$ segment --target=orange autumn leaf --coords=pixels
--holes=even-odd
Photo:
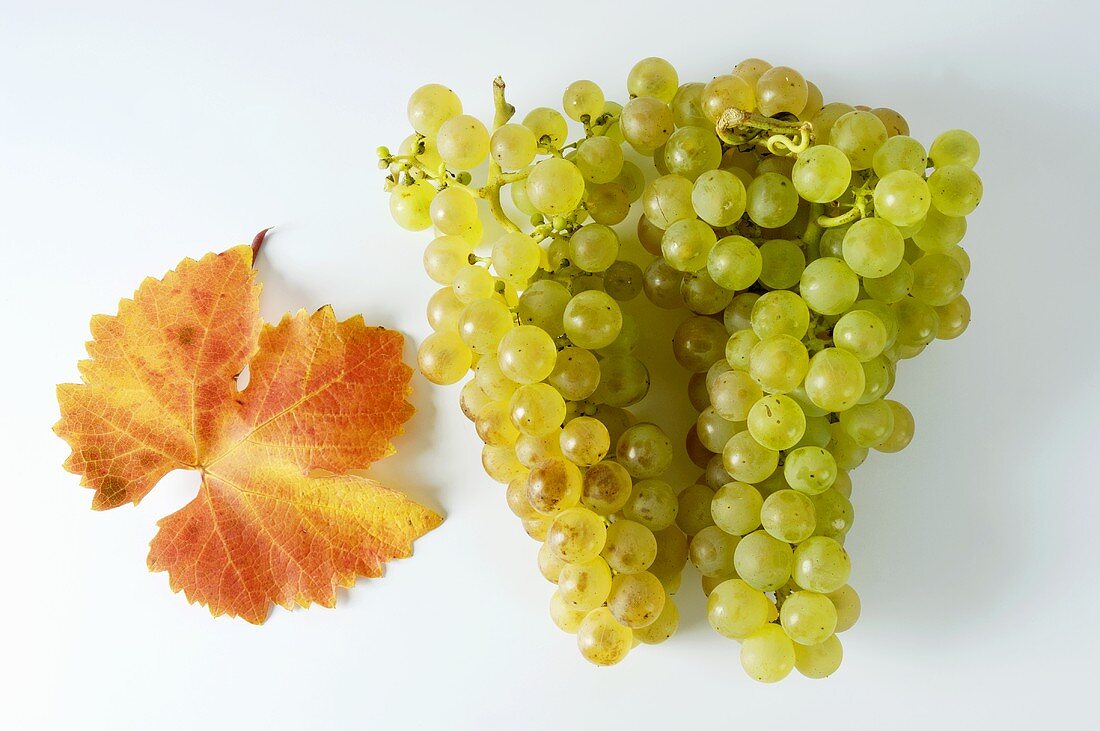
[[[202,480],[196,499],[160,521],[147,563],[152,571],[168,571],[171,586],[216,615],[227,614],[262,623],[272,602],[285,606],[334,605],[337,586],[350,587],[358,576],[379,577],[387,560],[410,555],[412,541],[441,523],[440,516],[373,480],[342,473],[365,466],[396,451],[391,443],[414,410],[407,400],[411,370],[401,359],[403,337],[395,331],[367,327],[359,316],[338,323],[331,308],[285,316],[277,325],[263,324],[259,317],[259,286],[254,281],[251,248],[242,246],[195,261],[188,258],[161,280],[145,279],[132,300],[121,300],[117,316],[94,316],[87,360],[79,362],[83,384],[61,384],[57,390],[62,415],[54,430],[73,447],[64,467],[82,476],[82,484],[95,490],[93,509],[106,509],[140,501],[171,469],[199,470]],[[248,365],[250,383],[240,391],[235,379]]]

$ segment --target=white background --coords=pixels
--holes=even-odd
[[[0,405],[0,726],[13,729],[356,728],[777,728],[809,722],[816,728],[1078,728],[1094,723],[1098,601],[1100,398],[1096,201],[1098,113],[1096,15],[1085,3],[919,3],[677,2],[444,3],[4,2],[0,4],[0,374],[4,395]],[[590,77],[622,101],[629,66],[647,54],[668,57],[686,80],[705,80],[750,54],[798,67],[833,99],[899,108],[926,143],[940,130],[963,126],[981,138],[985,199],[970,221],[972,327],[960,340],[936,344],[901,369],[895,396],[911,406],[919,424],[916,441],[900,455],[875,455],[854,475],[857,521],[848,544],[865,610],[860,625],[844,635],[846,663],[830,680],[756,685],[740,671],[736,646],[707,627],[696,575],[684,576],[681,632],[664,646],[639,648],[618,668],[590,668],[546,614],[550,588],[535,567],[535,548],[503,505],[502,489],[481,474],[478,439],[456,407],[457,388],[435,388],[415,378],[417,414],[395,455],[372,472],[447,515],[443,526],[417,543],[415,557],[341,595],[337,610],[276,611],[262,628],[210,615],[169,591],[167,575],[146,573],[145,554],[157,519],[191,499],[196,476],[173,473],[142,505],[93,514],[88,492],[59,467],[69,449],[49,431],[58,414],[52,385],[74,379],[92,313],[113,311],[147,274],[160,275],[182,258],[246,241],[261,227],[278,226],[260,265],[265,317],[326,304],[409,335],[408,357],[427,330],[422,307],[434,288],[419,271],[424,235],[402,233],[390,221],[372,151],[406,136],[405,99],[422,82],[441,81],[457,89],[471,112],[489,117],[489,80],[502,72],[517,107],[556,104],[569,81]]]

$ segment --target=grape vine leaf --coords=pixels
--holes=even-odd
[[[440,524],[441,516],[375,481],[347,473],[394,453],[392,442],[414,411],[407,399],[411,370],[401,359],[403,336],[396,331],[367,327],[359,315],[339,323],[330,307],[285,316],[277,325],[261,323],[251,247],[239,246],[225,252],[183,261],[160,280],[146,278],[131,300],[121,300],[117,316],[93,316],[87,359],[78,363],[83,383],[57,386],[61,417],[53,430],[72,446],[65,468],[82,476],[81,484],[95,490],[92,507],[98,510],[139,502],[171,469],[199,470],[202,482],[195,500],[160,521],[147,561],[151,571],[168,571],[171,588],[212,611],[263,623],[273,602],[285,607],[335,604],[337,586],[350,587],[358,576],[378,577],[389,559],[410,556],[412,541]],[[240,391],[235,379],[248,365],[250,383]]]

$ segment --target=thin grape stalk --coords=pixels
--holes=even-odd
[[[719,635],[740,642],[740,662],[750,678],[776,682],[795,669],[811,679],[828,676],[839,668],[843,651],[837,635],[853,627],[860,612],[859,596],[848,583],[853,565],[843,545],[854,520],[851,473],[873,450],[892,454],[911,442],[915,424],[910,409],[890,398],[899,362],[918,356],[932,341],[958,338],[970,322],[970,305],[961,292],[971,263],[960,243],[982,195],[977,139],[961,129],[943,133],[927,148],[909,135],[907,121],[894,110],[830,102],[796,70],[749,58],[705,83],[683,83],[667,60],[647,57],[627,77],[628,102],[618,105],[590,80],[568,85],[559,110],[532,108],[518,124],[499,77],[493,84],[495,114],[490,126],[465,113],[456,94],[436,83],[416,89],[406,109],[414,131],[397,150],[378,149],[394,220],[405,229],[436,231],[424,254],[424,270],[440,287],[427,304],[431,332],[418,349],[419,370],[434,384],[455,384],[468,375],[458,400],[483,442],[482,463],[528,534],[540,542],[538,569],[554,585],[550,617],[595,665],[615,665],[637,644],[665,642],[678,628],[677,594],[687,561],[701,574],[709,622]],[[681,444],[702,473],[692,484],[671,484],[667,474],[677,448],[660,425],[637,422],[630,409],[647,397],[650,376],[637,344],[646,323],[621,308],[642,293],[655,307],[685,313],[671,341],[674,358],[690,375],[687,404],[698,416]],[[502,232],[485,240],[484,210]],[[633,233],[621,226],[633,210],[640,213]]]

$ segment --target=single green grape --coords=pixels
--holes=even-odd
[[[733,571],[733,563],[735,550],[739,542],[739,537],[724,531],[715,524],[704,528],[692,537],[689,547],[689,559],[694,567],[704,576],[711,577],[729,576]]]
[[[559,442],[563,456],[581,467],[588,467],[594,465],[604,458],[610,448],[610,437],[606,427],[597,419],[585,415],[570,420],[563,426],[560,433]]]
[[[756,176],[746,191],[746,208],[749,218],[758,225],[764,228],[778,228],[791,221],[797,211],[799,195],[790,179],[776,172],[768,172]]]
[[[927,166],[927,156],[924,146],[917,140],[906,135],[900,135],[888,138],[875,153],[873,159],[873,167],[875,174],[882,178],[896,171],[903,170],[908,171],[920,176],[924,176]]]
[[[509,408],[511,421],[519,431],[532,436],[542,436],[560,427],[566,416],[566,405],[563,398],[553,386],[543,383],[533,383],[520,386],[511,396]]]
[[[754,111],[756,104],[754,88],[755,80],[749,80],[740,76],[730,74],[717,76],[705,85],[701,94],[700,101],[701,109],[712,126],[727,109],[737,109],[748,112]]]
[[[928,179],[928,185],[931,195],[931,205],[942,214],[956,217],[965,216],[973,212],[981,200],[983,189],[981,178],[971,169],[959,164],[950,164],[936,169]]]
[[[630,497],[632,486],[632,480],[627,470],[615,461],[604,460],[588,468],[583,479],[581,503],[601,515],[609,515],[623,509]]]
[[[539,246],[530,236],[517,232],[506,232],[494,242],[491,255],[493,269],[500,278],[516,287],[524,287],[539,268],[542,254]]]
[[[750,325],[759,338],[764,339],[780,335],[788,335],[800,340],[806,333],[809,326],[810,314],[805,300],[794,292],[779,290],[766,293],[755,300],[751,308]]]
[[[741,538],[734,553],[734,563],[737,573],[749,586],[760,591],[773,591],[786,584],[790,577],[793,557],[791,546],[774,537],[764,530],[757,530]]]
[[[738,433],[729,439],[722,452],[723,464],[726,470],[735,480],[751,484],[759,483],[775,472],[778,465],[779,452],[767,448],[759,444],[747,430]]]
[[[854,110],[853,106],[840,102],[831,102],[823,106],[820,111],[811,118],[811,122],[817,144],[824,144],[829,143],[832,129],[838,119],[848,113]]]
[[[465,343],[477,354],[494,354],[501,339],[514,325],[511,312],[506,305],[496,299],[480,299],[471,302],[464,307],[459,323],[459,333]]]
[[[698,217],[712,226],[723,227],[731,226],[739,220],[745,212],[747,202],[745,186],[738,177],[726,170],[707,169],[693,178],[685,173],[681,173],[694,180],[691,197],[692,205]],[[673,137],[686,129],[701,130],[697,126],[678,131]],[[713,135],[707,130],[708,137],[716,141]],[[666,146],[666,160],[669,153]]]
[[[555,591],[551,597],[550,613],[552,621],[562,630],[570,634],[576,634],[588,612],[584,610],[577,609],[562,599],[560,591]]]
[[[966,298],[961,294],[945,304],[936,307],[938,318],[937,338],[945,340],[954,339],[963,333],[969,325],[971,314],[970,304]]]
[[[682,176],[669,174],[656,178],[645,188],[642,198],[643,211],[646,219],[663,232],[678,221],[695,219],[695,214],[692,202],[693,185],[691,181]]]
[[[756,441],[766,448],[779,451],[791,448],[801,439],[806,427],[806,416],[797,403],[788,396],[769,394],[758,400],[751,408],[746,422],[748,430]]]
[[[865,218],[853,224],[844,235],[842,247],[843,259],[854,272],[863,277],[882,277],[892,272],[903,261],[905,248],[904,239],[895,225],[881,218]]]
[[[893,430],[893,411],[882,399],[864,404],[857,404],[840,415],[840,424],[856,444],[862,447],[873,447],[882,443],[889,437]]]
[[[851,353],[862,363],[869,361],[882,353],[886,346],[888,333],[884,324],[876,315],[865,310],[854,310],[846,313],[835,324],[833,330],[833,340],[836,347]]]
[[[756,282],[762,272],[763,260],[758,246],[745,237],[735,235],[725,237],[717,241],[708,254],[706,267],[710,277],[721,286],[731,291],[744,290]]]
[[[821,257],[809,263],[802,272],[799,284],[799,292],[806,305],[816,313],[827,315],[837,315],[846,311],[856,300],[859,294],[859,279],[855,272],[841,259],[830,257]]]
[[[571,298],[569,290],[563,285],[551,279],[541,279],[530,285],[520,296],[517,311],[521,324],[534,326],[545,331],[554,338],[564,334],[563,318],[565,309]]]
[[[833,635],[837,622],[837,613],[835,607],[826,595],[810,591],[795,591],[784,600],[780,613],[781,625],[788,636],[798,644],[806,646],[819,644]]]
[[[693,312],[703,315],[713,315],[723,311],[730,303],[734,295],[732,291],[720,285],[712,279],[706,267],[686,274],[681,283],[681,295],[687,308]]]
[[[804,645],[795,643],[794,647],[795,655],[795,667],[799,673],[808,678],[815,679],[821,679],[827,677],[839,669],[843,658],[843,651],[839,639],[834,635],[815,645]]]
[[[589,80],[579,80],[569,85],[564,92],[562,105],[566,114],[575,121],[595,120],[603,112],[605,104],[605,97],[603,91],[596,83]]]
[[[819,494],[829,489],[836,480],[838,469],[835,459],[831,453],[820,446],[804,446],[793,450],[787,454],[784,465],[784,477],[792,489],[810,495]]]
[[[914,299],[934,307],[944,306],[959,296],[963,290],[964,280],[962,269],[955,259],[943,253],[928,253],[916,260],[912,265],[913,281],[910,292]]]
[[[672,112],[667,103],[657,98],[649,96],[640,96],[631,99],[623,108],[618,122],[624,138],[639,153],[649,155],[666,143],[675,128]]]
[[[706,84],[696,82],[688,82],[680,85],[670,103],[673,113],[674,121],[677,127],[694,126],[704,128],[708,128],[712,126],[704,114],[702,108],[702,94]]]
[[[760,515],[762,528],[771,536],[786,543],[798,543],[813,535],[816,525],[816,515],[813,503],[804,493],[790,489],[781,489],[768,496],[764,501]]]
[[[450,331],[433,332],[421,344],[418,350],[418,367],[422,374],[431,382],[438,385],[449,385],[457,382],[469,371],[473,360],[473,353],[461,338],[458,332]]]
[[[922,222],[930,207],[931,199],[927,183],[921,175],[907,170],[897,170],[881,178],[874,189],[874,197],[875,213],[896,226],[903,227],[912,226]]]
[[[675,602],[668,598],[664,603],[661,613],[647,626],[634,630],[634,638],[646,644],[658,644],[667,640],[676,632],[679,622],[679,612]],[[675,574],[678,582],[679,574]],[[667,593],[668,586],[664,585]]]
[[[574,163],[560,158],[551,157],[538,162],[530,173],[525,183],[526,194],[532,206],[540,212],[548,216],[563,215],[573,211],[581,201],[585,191],[584,178]]]
[[[892,304],[905,298],[910,292],[913,282],[913,272],[909,263],[903,260],[892,272],[881,277],[864,278],[862,283],[866,292],[874,299],[887,304]]]
[[[547,380],[566,400],[577,401],[585,399],[594,393],[599,383],[601,371],[599,362],[590,351],[572,345],[559,351],[554,368]]]
[[[847,584],[827,594],[836,609],[837,619],[836,632],[843,632],[855,625],[861,612],[861,602],[858,594],[854,588]]]
[[[716,491],[703,484],[695,484],[687,487],[678,495],[678,510],[676,524],[687,536],[693,536],[706,527],[715,524],[711,515],[711,503]]]
[[[732,535],[743,536],[760,527],[760,513],[763,503],[763,499],[758,490],[751,485],[739,482],[729,482],[720,487],[715,493],[711,502],[711,515],[717,527]]]
[[[763,593],[737,578],[724,579],[712,589],[708,597],[707,608],[707,617],[712,629],[728,638],[741,640],[760,630],[768,621],[771,603],[770,599]]]
[[[759,337],[750,329],[739,329],[730,336],[726,344],[724,354],[731,367],[736,370],[751,371],[751,352],[760,341]]]
[[[431,279],[441,284],[451,285],[458,271],[470,263],[469,255],[473,253],[473,247],[461,236],[445,235],[436,238],[426,246],[423,258],[424,269]]]
[[[805,255],[800,246],[793,241],[782,239],[769,239],[760,248],[762,262],[760,282],[771,289],[784,289],[792,287],[798,284],[806,266],[806,260]]]
[[[865,381],[863,369],[859,360],[848,351],[833,347],[821,350],[811,358],[805,378],[805,386],[807,395],[812,402],[820,408],[835,412],[841,412],[855,405],[864,391]]]
[[[673,455],[672,443],[661,428],[651,423],[642,423],[630,427],[620,436],[616,448],[617,459],[633,477],[640,479],[657,477],[669,468]]]
[[[632,574],[647,570],[655,561],[657,550],[657,541],[652,531],[639,523],[625,519],[617,519],[609,526],[602,556],[613,570],[621,574]]]
[[[712,407],[708,406],[700,414],[696,423],[696,431],[701,443],[712,453],[720,453],[731,436],[745,429],[744,421],[736,422],[724,418]]]
[[[559,149],[564,144],[568,134],[568,125],[562,114],[550,107],[536,107],[527,114],[522,124],[530,129],[540,148],[546,148]]]
[[[888,405],[893,413],[893,428],[888,438],[874,447],[878,451],[886,453],[893,453],[905,448],[911,441],[914,435],[915,425],[913,416],[909,409],[899,402],[892,400],[883,400]]]
[[[980,147],[977,139],[969,132],[959,129],[954,129],[940,134],[933,142],[929,151],[929,156],[934,166],[940,168],[951,165],[959,165],[969,168],[973,168],[979,159]]]
[[[547,534],[546,544],[557,558],[566,564],[581,564],[597,560],[606,540],[606,527],[602,517],[585,507],[578,506],[566,509],[557,515],[553,520]]]
[[[450,169],[471,170],[484,162],[489,152],[489,133],[481,121],[470,115],[461,114],[448,119],[440,126],[436,139],[437,148],[440,156]]]
[[[490,138],[490,153],[493,159],[503,170],[512,171],[521,169],[532,163],[537,152],[538,143],[533,132],[527,127],[521,124],[511,123],[498,127],[492,134]]]
[[[798,155],[792,171],[792,182],[797,193],[809,202],[826,203],[839,199],[847,191],[852,175],[852,167],[846,155],[838,148],[828,145],[816,145],[810,147]]]
[[[582,493],[583,478],[578,468],[573,464],[563,459],[553,459],[541,462],[531,468],[527,478],[527,493],[528,501],[537,512],[546,516],[553,516],[568,508],[578,504]]]
[[[663,158],[669,173],[681,175],[694,182],[704,172],[717,170],[722,158],[721,144],[712,130],[698,127],[682,127],[671,134],[664,146]]]
[[[638,629],[648,626],[659,616],[667,599],[664,588],[659,579],[647,571],[630,574],[620,574],[615,576],[607,599],[607,605],[614,617],[622,624],[633,629]]]
[[[854,110],[836,119],[829,132],[829,144],[839,149],[848,157],[853,170],[865,170],[872,167],[874,155],[887,140],[888,134],[885,126],[879,118],[869,111]]]
[[[535,383],[546,379],[553,370],[556,361],[557,349],[550,335],[535,326],[521,325],[505,334],[498,347],[498,361],[502,372],[512,380],[518,383]]]
[[[462,113],[462,105],[458,96],[451,89],[439,84],[427,84],[417,89],[410,98],[407,107],[407,114],[410,125],[420,134],[430,138],[435,137],[445,121]]]
[[[582,621],[577,632],[578,647],[583,657],[594,665],[609,666],[618,663],[627,655],[633,645],[633,634],[631,629],[619,623],[607,607],[599,607],[589,612]]]
[[[602,348],[612,343],[618,335],[623,323],[622,313],[616,301],[603,291],[589,290],[576,295],[570,300],[565,309],[563,319],[565,333],[576,346],[592,350]]]
[[[706,266],[709,254],[717,241],[716,235],[711,227],[698,219],[692,218],[678,221],[670,225],[663,235],[661,247],[665,261],[671,266],[679,271],[694,272]]]
[[[731,422],[741,422],[747,420],[751,407],[764,396],[762,388],[747,371],[732,369],[716,376],[713,383],[708,389],[711,404],[716,414]]]
[[[792,578],[799,587],[807,590],[826,594],[837,590],[846,584],[851,570],[850,558],[844,548],[834,539],[823,536],[813,536],[799,544],[794,550],[793,561]]]
[[[600,184],[613,182],[624,169],[624,160],[621,146],[608,138],[603,136],[587,138],[581,142],[577,149],[576,157],[573,161],[587,181]]]
[[[788,112],[797,116],[801,114],[806,105],[809,91],[807,83],[799,71],[789,67],[777,66],[764,72],[757,80],[755,90],[758,109],[764,116],[773,116],[781,112]]]
[[[600,373],[598,385],[593,397],[597,402],[614,407],[623,408],[636,403],[647,395],[650,382],[648,369],[641,360],[631,355],[606,355],[599,362]]]
[[[390,195],[389,203],[391,216],[398,225],[410,231],[419,231],[430,227],[432,223],[430,211],[430,205],[436,193],[435,187],[423,180],[418,180],[406,185],[399,185],[394,188]]]
[[[681,323],[674,332],[672,344],[673,355],[681,366],[691,372],[705,372],[714,363],[722,358],[727,341],[727,334],[723,324],[712,317],[694,316]]]
[[[636,63],[628,74],[627,87],[629,94],[633,97],[653,97],[669,103],[674,98],[679,82],[676,70],[667,60],[657,57],[648,57]]]
[[[558,574],[558,591],[566,603],[578,609],[592,609],[604,603],[611,589],[612,577],[611,569],[604,559],[597,556],[584,562],[567,563]]]
[[[751,348],[749,360],[749,373],[765,392],[778,394],[787,393],[795,389],[807,374],[810,362],[806,347],[796,338],[786,334],[769,337],[761,340]],[[729,355],[729,348],[727,343],[727,358]]]

